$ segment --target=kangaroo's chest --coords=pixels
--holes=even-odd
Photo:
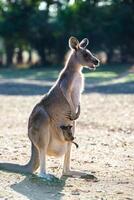
[[[82,74],[80,73],[76,73],[72,82],[72,91],[71,95],[73,103],[75,107],[76,110],[80,102],[81,94],[84,88],[84,79]]]

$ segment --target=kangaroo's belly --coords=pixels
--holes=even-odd
[[[60,157],[64,155],[67,151],[67,142],[63,143],[62,143],[57,140],[54,140],[50,142],[48,146],[47,153],[47,155],[56,157]]]

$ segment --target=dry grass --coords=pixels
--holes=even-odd
[[[87,199],[96,200],[130,200],[134,199],[134,145],[134,139],[133,135],[134,129],[134,96],[131,87],[126,88],[127,93],[120,90],[121,84],[117,93],[114,93],[115,85],[111,88],[106,83],[107,88],[104,87],[103,90],[95,91],[96,87],[104,86],[102,82],[95,86],[89,87],[90,82],[87,81],[86,93],[82,97],[82,113],[77,123],[76,136],[76,140],[79,145],[79,149],[75,149],[73,145],[72,154],[72,168],[82,170],[92,174],[97,177],[98,181],[94,182],[91,180],[76,178],[65,178],[57,183],[46,183],[33,176],[26,176],[10,173],[0,171],[0,199],[41,200],[58,200],[62,199],[69,200],[83,200]],[[24,85],[19,86],[18,80],[14,79],[10,80],[10,84],[14,86],[13,82],[17,81],[14,89],[11,88],[6,84],[8,80],[4,79],[0,81],[2,90],[0,98],[1,99],[0,110],[1,115],[0,120],[0,162],[5,161],[24,164],[29,159],[30,151],[30,144],[27,135],[27,123],[29,115],[34,105],[40,100],[41,96],[36,94],[42,94],[46,83],[45,81],[39,82],[22,80],[23,83],[27,83],[26,89],[29,93],[24,92],[22,96],[21,93],[22,89],[24,89]],[[48,170],[57,176],[61,176],[61,159],[48,158]],[[35,84],[32,88],[28,86],[30,84]],[[33,97],[31,90],[35,92]],[[12,93],[17,90],[19,93]],[[117,85],[120,81],[122,80],[117,80]],[[10,92],[10,96],[6,94]],[[90,88],[92,92],[90,94]]]

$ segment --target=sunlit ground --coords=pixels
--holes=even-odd
[[[134,140],[133,136],[134,128],[134,73],[129,73],[131,66],[121,66],[123,67],[113,66],[114,70],[107,66],[102,67],[94,72],[84,71],[85,75],[85,90],[81,100],[81,115],[77,122],[76,135],[76,141],[79,145],[78,150],[73,145],[72,152],[72,168],[81,170],[93,175],[99,180],[96,182],[78,178],[64,178],[58,183],[46,183],[33,176],[26,176],[10,173],[0,171],[0,199],[40,200],[83,200],[87,199],[96,200],[102,199],[103,200],[134,200],[134,167],[133,163],[134,159]],[[40,101],[44,93],[48,91],[55,81],[58,75],[59,70],[57,68],[45,69],[34,70],[18,70],[4,69],[0,70],[0,111],[1,115],[0,120],[0,162],[5,161],[24,164],[29,159],[30,153],[30,143],[27,134],[27,126],[28,118],[35,104]],[[48,165],[48,171],[60,178],[62,169],[61,159],[48,158],[47,167]]]

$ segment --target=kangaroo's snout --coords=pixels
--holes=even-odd
[[[99,66],[100,61],[97,59],[93,59],[93,64],[97,66],[98,64]]]
[[[69,141],[73,141],[74,139],[73,135],[71,134],[73,133],[68,133],[67,138]]]
[[[75,140],[74,139],[73,135],[71,138],[71,141]]]

